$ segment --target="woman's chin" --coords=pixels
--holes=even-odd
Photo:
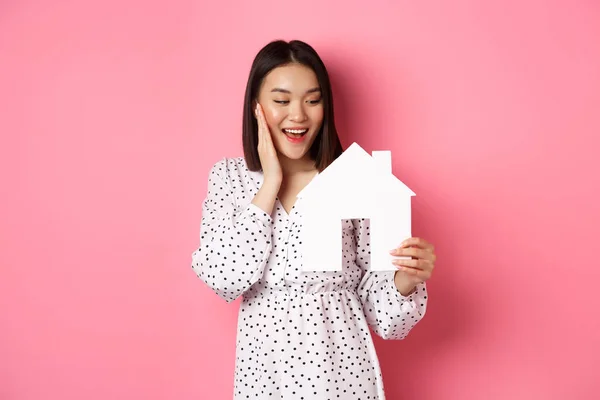
[[[303,159],[306,155],[308,150],[303,146],[294,148],[290,148],[287,146],[285,146],[280,153],[285,157],[292,160],[299,160]]]
[[[304,142],[300,143],[291,143],[287,141],[279,141],[276,143],[276,147],[279,154],[284,157],[291,160],[302,160],[306,159],[308,152],[309,154],[310,147],[314,139],[310,137],[306,137]]]

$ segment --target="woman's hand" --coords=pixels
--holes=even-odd
[[[255,110],[258,126],[258,152],[264,176],[264,182],[279,187],[283,179],[282,169],[278,157],[277,152],[274,146],[269,128],[268,127],[262,108],[258,102]]]
[[[394,282],[401,294],[405,296],[411,293],[417,284],[424,282],[431,277],[437,257],[434,252],[434,246],[423,239],[413,237],[406,240],[397,248],[390,251],[390,254],[396,256],[408,256],[412,259],[396,259],[391,262],[399,269],[395,272]]]

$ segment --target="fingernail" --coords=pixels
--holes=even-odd
[[[393,255],[394,253],[395,255],[396,249],[393,249],[388,252]]]

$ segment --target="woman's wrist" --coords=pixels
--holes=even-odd
[[[394,283],[397,289],[402,296],[406,297],[410,295],[415,290],[416,286],[414,282],[406,280],[407,279],[402,279],[401,275],[398,274],[398,270],[394,275]]]
[[[279,190],[280,184],[274,181],[265,181],[257,193],[251,203],[260,208],[265,212],[270,215],[272,213]]]

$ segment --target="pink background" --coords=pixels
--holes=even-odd
[[[352,3],[344,1],[137,1],[7,1],[0,3],[0,109],[2,206],[0,232],[0,400],[51,399],[229,399],[232,395],[237,306],[220,300],[191,272],[191,253],[198,244],[202,203],[209,167],[221,157],[241,155],[241,111],[244,88],[253,55],[272,38],[304,39],[318,49],[330,71],[335,93],[336,116],[344,147],[357,140],[366,150],[392,149],[394,172],[418,194],[414,201],[414,234],[434,242],[440,260],[431,282],[428,314],[404,342],[376,340],[389,399],[594,399],[600,397],[599,228],[600,161],[600,5],[594,1],[373,1]]]

